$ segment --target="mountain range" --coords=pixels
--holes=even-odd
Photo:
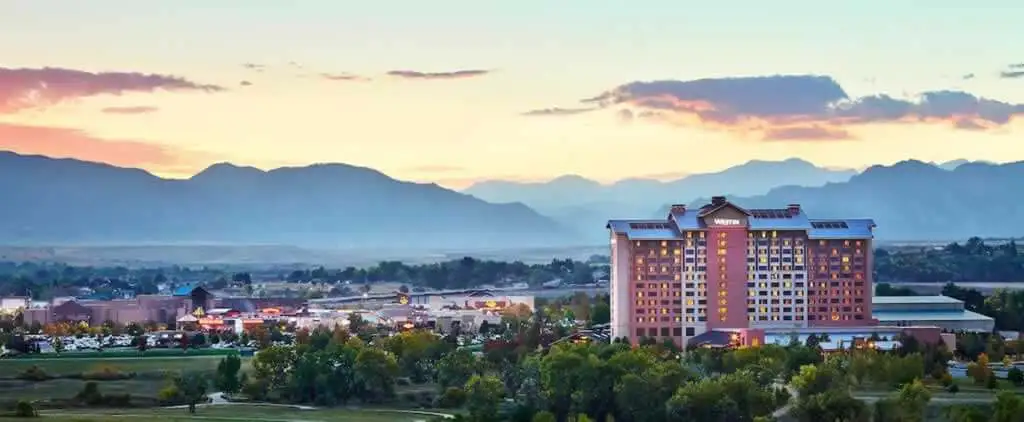
[[[570,243],[578,238],[569,230],[520,203],[494,204],[431,184],[398,181],[372,169],[340,164],[323,164],[266,171],[223,163],[212,166],[186,180],[164,179],[144,171],[89,162],[0,152],[0,187],[5,203],[0,209],[0,245],[129,244],[283,244],[313,247],[377,248],[469,248],[545,246]]]
[[[1024,236],[1024,199],[1019,195],[1024,182],[1024,161],[1002,164],[967,162],[952,166],[909,160],[889,166],[873,166],[844,182],[815,187],[784,186],[772,189],[765,194],[747,197],[729,197],[730,201],[748,208],[776,208],[792,203],[799,203],[812,218],[873,218],[877,224],[876,237],[881,240],[962,240],[973,236],[1005,238]],[[645,216],[661,218],[667,215],[669,205],[665,204],[659,211]],[[709,199],[703,198],[690,202],[695,206],[707,203]]]
[[[819,186],[832,182],[843,182],[858,173],[854,170],[843,170],[820,168],[809,162],[795,158],[782,161],[751,161],[716,173],[695,174],[671,181],[661,181],[649,179],[626,179],[607,185],[575,175],[563,176],[544,183],[524,183],[504,181],[486,181],[475,184],[462,191],[490,202],[520,202],[580,233],[588,234],[587,240],[604,242],[606,233],[593,231],[593,227],[602,227],[609,218],[644,218],[667,202],[687,203],[697,198],[714,195],[747,196],[763,194],[776,187],[790,185]]]
[[[873,166],[861,172],[820,168],[803,160],[753,161],[717,173],[699,174],[668,182],[633,179],[605,185],[577,176],[567,176],[545,183],[482,182],[460,193],[436,185],[399,181],[373,169],[341,164],[321,164],[265,170],[222,163],[210,167],[188,179],[164,179],[142,170],[82,161],[0,152],[0,189],[5,200],[0,210],[0,245],[280,245],[371,250],[451,250],[472,251],[601,244],[608,240],[604,225],[610,218],[665,218],[668,203],[704,204],[707,197],[723,194],[742,206],[758,208],[800,203],[813,218],[875,218],[879,240],[948,240],[979,236],[1002,237],[1024,235],[1024,200],[1017,194],[1024,179],[1024,162],[997,164],[961,160],[941,164],[907,161],[888,166]]]

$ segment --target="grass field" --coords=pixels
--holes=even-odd
[[[214,371],[221,360],[222,356],[180,356],[178,357],[115,358],[51,359],[16,359],[0,361],[0,398],[36,400],[47,399],[64,399],[74,397],[84,386],[87,381],[79,379],[54,379],[43,381],[27,381],[13,378],[32,366],[37,366],[51,376],[78,374],[106,367],[125,373],[133,372],[137,374],[137,378],[121,380],[97,381],[102,394],[131,394],[132,396],[155,397],[160,390],[167,385],[167,373],[183,371]],[[251,370],[250,359],[243,357],[242,371]]]
[[[32,366],[37,366],[50,375],[64,375],[84,372],[108,365],[123,372],[135,372],[139,373],[150,372],[195,370],[214,370],[224,356],[207,355],[208,356],[146,357],[76,358],[52,359],[16,359],[0,360],[0,378],[7,378],[16,376]],[[250,358],[243,357],[243,371],[249,368]]]
[[[226,422],[250,421],[259,422],[408,422],[431,420],[437,416],[427,413],[410,413],[398,411],[378,410],[333,409],[317,410],[299,410],[289,408],[241,405],[199,407],[195,416],[190,416],[185,409],[145,409],[113,411],[93,410],[68,412],[58,411],[41,412],[42,418],[63,421],[91,422],[124,421],[154,419],[164,422],[195,421]]]

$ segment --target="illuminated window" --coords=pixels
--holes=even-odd
[[[673,255],[678,256],[681,254],[681,250],[679,249],[674,249],[673,251]]]
[[[819,246],[826,246],[826,241],[824,240],[820,240],[819,242]]]
[[[661,314],[667,314],[668,312],[669,311],[665,308],[661,308]]]
[[[838,321],[839,319],[839,314],[835,313],[833,313],[831,317],[832,320],[834,321]]]
[[[681,322],[681,317],[677,316],[674,318],[675,322]]]
[[[776,231],[772,231],[771,237],[773,238],[773,239],[777,237],[777,233]]]
[[[727,246],[728,243],[727,240],[726,240],[722,239],[724,240],[719,240],[718,245],[723,248]],[[722,234],[724,234],[723,232]]]
[[[663,240],[662,240],[660,244],[662,247],[666,247],[667,245],[667,241]]]
[[[699,237],[700,239],[704,239],[705,237],[705,232],[699,232]]]
[[[759,259],[759,263],[763,264],[767,264],[768,262],[768,257],[766,256],[760,256]]]
[[[694,301],[693,299],[689,299],[686,301],[686,305],[691,306],[693,306],[695,302]]]
[[[850,246],[850,242],[851,241],[847,240],[845,241],[844,242],[844,247],[848,247]]]
[[[652,323],[656,321],[656,318],[654,317],[650,317],[649,320],[649,322],[653,322]]]
[[[643,293],[642,291],[638,291],[637,293],[637,297],[643,297]]]
[[[850,258],[847,256],[843,256],[841,260],[842,263],[848,263],[850,262]]]
[[[661,256],[667,256],[668,254],[668,250],[663,248],[660,252]]]
[[[724,305],[723,306],[728,304],[727,301],[727,299],[721,299],[719,302],[720,305]]]
[[[637,320],[638,323],[642,323],[644,322],[644,318],[642,317],[638,317]]]
[[[727,314],[728,310],[726,307],[721,307],[718,309],[718,313],[721,314]]]
[[[761,238],[766,238],[767,236],[767,232],[762,230],[760,234]]]

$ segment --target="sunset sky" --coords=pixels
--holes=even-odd
[[[457,188],[480,179],[542,180],[572,173],[603,181],[632,177],[672,178],[687,173],[714,171],[748,160],[800,157],[823,166],[856,167],[913,158],[936,162],[962,158],[1004,162],[1024,159],[1024,9],[1019,0],[974,2],[929,0],[823,2],[790,0],[721,2],[553,0],[483,1],[374,1],[182,0],[158,2],[131,0],[6,0],[0,12],[0,150],[78,158],[146,169],[162,176],[187,177],[213,163],[224,161],[264,168],[334,161],[375,168],[400,179],[436,182]]]

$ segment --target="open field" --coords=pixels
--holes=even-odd
[[[87,381],[76,379],[55,379],[44,381],[0,380],[0,396],[5,400],[29,400],[66,399],[72,398],[82,390]],[[167,385],[167,380],[158,377],[156,378],[134,379],[107,381],[96,381],[102,394],[114,394],[121,395],[128,394],[141,397],[156,397],[159,390]]]
[[[198,356],[156,357],[102,357],[47,359],[38,359],[32,358],[0,360],[0,378],[8,378],[16,376],[32,366],[36,366],[44,370],[47,374],[55,376],[81,373],[103,367],[111,367],[122,372],[151,373],[158,372],[196,370],[214,370],[224,356],[218,355],[200,355]],[[249,368],[250,358],[242,357],[243,371]]]
[[[86,410],[73,412],[53,411],[41,412],[42,418],[62,421],[95,422],[144,420],[149,418],[169,422],[187,421],[232,422],[247,421],[266,422],[409,422],[429,420],[437,416],[431,412],[390,411],[385,409],[344,409],[300,410],[288,408],[243,405],[201,406],[193,417],[184,409]]]

